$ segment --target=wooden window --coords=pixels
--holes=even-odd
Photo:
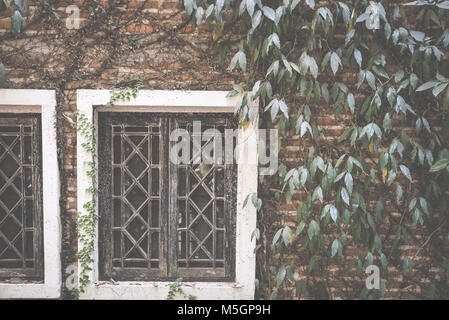
[[[181,277],[185,280],[230,281],[234,279],[236,188],[236,165],[224,163],[224,151],[222,161],[216,161],[210,164],[196,163],[197,151],[212,143],[219,143],[211,136],[197,144],[192,127],[194,121],[201,121],[202,131],[213,128],[224,134],[225,129],[233,129],[237,126],[231,114],[202,115],[198,114],[122,113],[100,112],[98,116],[99,130],[99,213],[100,279],[105,280],[169,280]],[[170,132],[177,128],[185,129],[190,136],[190,162],[182,164],[175,164],[169,161],[169,152],[174,143],[169,141]],[[225,138],[220,140],[224,149]]]
[[[0,278],[29,278],[39,280],[43,278],[42,203],[41,190],[42,186],[41,173],[41,139],[40,114],[0,114]]]

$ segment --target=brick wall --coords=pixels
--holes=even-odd
[[[76,132],[68,119],[74,119],[73,113],[76,108],[76,90],[90,88],[109,88],[126,84],[141,78],[145,89],[172,89],[229,90],[234,82],[243,81],[236,72],[232,73],[218,64],[218,48],[207,25],[195,30],[186,22],[186,15],[177,13],[175,6],[176,1],[165,0],[98,1],[105,7],[99,8],[92,0],[65,1],[49,1],[52,5],[43,11],[40,1],[30,1],[32,17],[24,23],[25,30],[15,38],[9,31],[11,12],[3,12],[0,16],[0,61],[5,64],[8,76],[7,88],[35,88],[56,89],[58,96],[59,159],[63,169],[61,173],[63,198],[61,202],[63,227],[63,268],[76,261],[75,255],[77,243],[75,225],[75,217],[77,212],[76,195]],[[332,262],[331,274],[325,280],[331,288],[331,298],[347,298],[353,293],[357,285],[364,285],[361,281],[354,282],[355,272],[345,276],[341,262]],[[345,130],[344,123],[349,123],[349,116],[335,121],[332,108],[323,105],[313,109],[320,129],[326,130],[330,144]],[[307,156],[310,145],[297,135],[291,134],[283,140],[281,158],[293,167]],[[403,277],[398,269],[392,265],[390,275],[394,280],[389,283],[387,298],[414,298],[415,286],[411,285],[404,287]],[[267,298],[272,277],[268,270],[270,261],[262,250],[258,258],[258,276],[261,281],[260,296]],[[69,30],[65,27],[66,7],[71,4],[77,4],[81,9],[82,31]],[[298,260],[297,279],[304,276],[305,266],[301,243],[297,242],[295,251],[291,251],[291,259]],[[413,255],[422,241],[420,230],[416,230],[410,246],[400,246],[404,254]],[[290,204],[280,207],[280,215],[293,226],[296,219],[296,208]],[[259,224],[267,224],[271,219],[270,207],[265,207]],[[294,298],[294,291],[283,290],[278,298]],[[340,75],[350,82],[356,82],[354,73],[347,72]],[[298,193],[293,196],[293,205],[305,200],[304,194]],[[428,263],[431,252],[424,256],[417,257],[416,262]],[[279,188],[274,180],[271,186],[261,185],[262,191]],[[241,36],[237,35],[230,40],[237,45]],[[275,225],[266,230],[268,235],[275,232]],[[397,216],[394,207],[390,206],[393,218]],[[350,252],[357,253],[357,248],[349,248]],[[432,269],[434,276],[438,276],[436,269]],[[389,226],[388,216],[384,225]]]

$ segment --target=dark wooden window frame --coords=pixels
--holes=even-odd
[[[19,169],[22,189],[15,192],[20,192],[22,226],[20,232],[23,238],[22,259],[22,268],[0,268],[0,279],[15,278],[21,278],[31,280],[42,280],[44,273],[43,236],[42,188],[42,145],[41,114],[24,114],[2,113],[0,116],[0,126],[5,127],[19,127],[19,131],[17,137],[19,139],[21,159],[15,157],[17,162],[19,162],[19,167],[14,175],[18,176]],[[25,136],[31,136],[32,162],[27,164],[24,163],[23,158],[25,156],[23,140]],[[25,188],[25,184],[23,172],[24,168],[31,168],[32,176],[32,189],[31,194],[26,195]],[[32,217],[33,221],[32,226],[25,225],[25,201],[32,200]],[[33,259],[25,257],[25,244],[27,237],[32,232]],[[2,225],[11,214],[12,210],[0,222],[0,230]],[[6,183],[2,189],[4,190],[14,183]],[[7,240],[4,234],[0,232],[0,236],[3,240]],[[24,127],[31,127],[30,132],[26,132]],[[15,223],[20,223],[19,219],[15,219]],[[3,179],[5,178],[4,173],[0,173]],[[8,133],[0,133],[0,135],[8,135]],[[32,266],[30,267],[30,261],[32,261]],[[2,143],[2,150],[5,146]],[[10,247],[10,242],[7,246]]]
[[[237,165],[223,165],[226,169],[226,191],[222,197],[226,205],[225,209],[227,213],[225,239],[225,250],[223,268],[198,268],[178,267],[178,225],[177,221],[178,203],[178,196],[177,192],[178,184],[178,167],[168,161],[170,145],[168,140],[169,132],[184,123],[195,120],[201,120],[203,124],[216,124],[224,121],[236,128],[237,124],[230,114],[207,114],[175,113],[171,114],[129,112],[100,112],[96,113],[98,123],[98,146],[99,187],[100,191],[99,204],[99,254],[100,280],[133,281],[171,281],[180,277],[187,281],[212,281],[229,282],[235,280],[235,240]],[[160,172],[160,239],[159,264],[158,268],[123,268],[113,267],[112,239],[113,221],[112,212],[113,201],[112,172],[114,165],[112,160],[112,126],[119,126],[125,124],[131,124],[137,126],[157,125],[160,120],[160,143],[162,147],[159,154]]]

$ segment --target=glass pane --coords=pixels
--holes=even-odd
[[[25,136],[24,139],[24,144],[23,149],[24,147],[24,152],[23,163],[28,164],[32,164],[33,161],[32,156],[32,149],[31,140],[31,136]]]
[[[16,118],[4,118],[0,117],[0,121],[12,124],[0,126],[0,191],[0,220],[4,222],[0,223],[0,249],[0,268],[35,268],[34,260],[37,255],[35,250],[42,250],[35,242],[35,234],[42,226],[36,224],[37,218],[41,211],[37,210],[37,196],[33,192],[38,189],[34,184],[33,176],[38,169],[37,162],[38,158],[34,159],[34,153],[40,150],[38,142],[34,137],[38,134],[33,132],[34,126],[23,126],[24,122],[33,122],[34,120],[23,116]],[[27,273],[22,276],[27,277]]]
[[[113,138],[113,151],[114,149],[113,158],[113,163],[115,164],[119,164],[121,161],[121,136],[119,135],[115,135]]]
[[[159,194],[159,186],[160,188],[159,179],[159,169],[155,168],[153,168],[151,173],[152,183],[152,195],[154,196],[158,196]]]
[[[152,138],[152,164],[159,164],[159,153],[160,149],[159,142],[159,136],[157,135],[153,135]]]
[[[159,200],[152,200],[151,203],[152,204],[151,209],[151,227],[154,228],[159,228],[159,218],[160,214],[159,209]]]
[[[25,190],[25,195],[27,196],[31,196],[33,192],[33,188],[32,179],[33,181],[32,174],[32,169],[30,168],[24,168],[25,178],[24,176]]]
[[[180,127],[184,126],[191,132],[190,150],[192,154],[191,160],[186,169],[178,165],[178,247],[178,267],[195,268],[224,268],[225,245],[226,219],[233,213],[225,214],[225,201],[235,201],[234,194],[227,194],[226,188],[229,183],[226,177],[235,175],[235,167],[222,165],[220,160],[214,159],[217,154],[222,161],[224,154],[226,141],[224,136],[220,139],[214,135],[220,132],[224,134],[225,128],[233,129],[232,125],[210,124],[214,121],[208,117],[200,119],[202,131],[210,129],[215,129],[214,133],[207,135],[206,139],[202,136],[200,142],[194,141],[192,133],[193,122],[187,121],[187,126],[183,123]],[[187,175],[187,191],[184,185],[185,175]],[[187,206],[187,211],[184,216],[184,206]],[[180,259],[180,254],[185,254],[185,258]],[[199,146],[203,149],[200,153]]]
[[[114,168],[113,171],[113,194],[116,195],[120,195],[121,191],[121,169],[119,168]]]
[[[160,245],[159,241],[160,215],[160,200],[151,197],[151,195],[159,195],[159,168],[151,168],[150,164],[154,157],[149,155],[160,146],[151,144],[153,140],[148,139],[153,129],[149,126],[129,126],[124,122],[124,130],[119,134],[114,133],[120,126],[113,126],[113,149],[110,155],[113,165],[113,201],[114,213],[112,227],[113,225],[113,267],[118,268],[158,268],[158,264]],[[112,162],[110,158],[102,160],[99,161],[106,161]]]
[[[159,232],[153,232],[151,236],[151,258],[154,259],[158,259],[159,257]]]
[[[182,167],[178,168],[178,195],[180,196],[184,196],[186,193],[186,168]]]

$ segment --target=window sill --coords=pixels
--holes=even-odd
[[[0,283],[0,299],[27,299],[31,298],[48,299],[57,299],[60,297],[60,293],[61,289],[59,285],[58,286],[54,286],[46,284],[38,284],[16,283]]]
[[[106,282],[98,282],[94,285],[88,287],[82,295],[82,299],[118,299],[141,300],[163,300],[167,298],[170,288],[171,282],[129,282],[122,281],[114,283]],[[199,300],[216,300],[220,299],[231,300],[243,300],[254,299],[254,290],[238,283],[206,282],[182,282],[181,287],[187,295],[192,295]],[[183,298],[177,294],[174,298]]]

